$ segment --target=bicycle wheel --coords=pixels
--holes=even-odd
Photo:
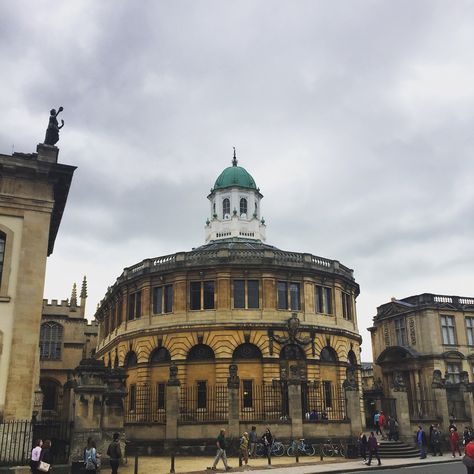
[[[266,450],[263,444],[259,443],[257,443],[256,449],[255,453],[257,457],[263,457],[265,454],[266,456]]]
[[[290,445],[287,450],[287,455],[291,457],[294,457],[296,452],[295,447],[292,445]]]
[[[331,457],[334,456],[334,450],[331,445],[323,445],[322,448],[322,452],[323,456],[327,457]]]
[[[304,451],[307,456],[314,456],[316,451],[313,445],[306,445],[305,447],[305,451]]]
[[[285,453],[285,447],[282,443],[278,442],[274,444],[272,451],[274,456],[283,456]]]
[[[343,446],[341,445],[339,448],[339,454],[341,457],[345,457],[345,450]]]

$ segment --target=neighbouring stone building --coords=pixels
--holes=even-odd
[[[37,153],[8,155],[0,154],[0,420],[30,419],[35,409],[35,391],[39,396],[39,352],[38,348],[45,274],[46,258],[52,254],[75,167],[58,163],[58,147],[41,144],[37,146]]]
[[[472,392],[474,373],[474,297],[466,297],[438,295],[425,293],[401,299],[393,299],[389,302],[378,307],[373,326],[369,328],[372,338],[372,347],[374,358],[374,376],[375,384],[369,396],[378,399],[377,408],[382,407],[385,399],[386,410],[395,410],[402,422],[405,432],[411,434],[420,421],[424,423],[441,422],[446,430],[450,419],[454,419],[459,423],[473,424],[474,409]]]
[[[351,270],[337,261],[304,253],[284,251],[264,242],[266,226],[261,209],[262,194],[251,175],[238,164],[234,153],[232,164],[219,175],[208,197],[210,202],[205,244],[190,251],[146,259],[124,270],[107,292],[96,313],[96,318],[100,323],[96,356],[107,367],[123,367],[127,375],[127,397],[125,407],[125,422],[127,439],[142,446],[156,444],[156,440],[202,440],[214,437],[220,424],[228,427],[229,435],[234,437],[254,424],[261,429],[269,423],[284,438],[348,437],[360,433],[363,415],[360,368],[360,336],[358,331],[355,302],[360,290]]]
[[[43,308],[39,342],[40,346],[40,385],[43,396],[42,410],[40,418],[44,420],[72,420],[74,416],[73,401],[70,396],[70,388],[73,377],[73,370],[80,365],[81,359],[89,359],[94,356],[97,342],[98,325],[96,321],[89,322],[85,316],[85,312],[87,296],[87,286],[86,277],[84,277],[78,302],[75,282],[70,300],[56,301],[43,300]]]

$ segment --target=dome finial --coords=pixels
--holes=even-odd
[[[233,147],[233,157],[232,164],[234,167],[237,166],[238,160],[237,162],[236,153],[236,149],[237,148]]]

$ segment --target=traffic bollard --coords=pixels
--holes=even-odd
[[[175,472],[175,455],[173,452],[171,455],[171,459],[170,474],[174,474]]]
[[[134,474],[138,474],[138,455],[135,455],[134,470]]]

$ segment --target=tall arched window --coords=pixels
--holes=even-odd
[[[240,201],[240,215],[244,214],[247,215],[247,199],[243,198],[241,198]]]
[[[1,285],[3,271],[4,257],[5,253],[6,235],[2,232],[0,232],[0,283]]]
[[[332,348],[328,346],[326,346],[321,350],[320,359],[323,362],[330,362],[334,363],[337,362],[337,355],[336,351]]]
[[[171,357],[169,351],[164,347],[160,347],[153,350],[153,351],[150,356],[150,363],[154,364],[155,363],[162,363],[171,361]]]
[[[204,344],[197,344],[190,349],[187,356],[187,361],[197,361],[214,360],[215,358],[214,352],[211,347]]]
[[[233,355],[233,360],[243,360],[262,359],[262,354],[260,349],[256,345],[249,343],[245,343],[240,345],[234,350]]]
[[[357,358],[353,350],[350,350],[348,353],[348,361],[349,365],[353,367],[357,366]]]
[[[223,201],[223,218],[225,218],[226,214],[229,215],[230,215],[230,200],[227,198],[226,197]]]
[[[57,360],[61,358],[61,352],[63,336],[63,326],[55,322],[46,322],[41,325],[40,334],[40,355],[41,359]]]

